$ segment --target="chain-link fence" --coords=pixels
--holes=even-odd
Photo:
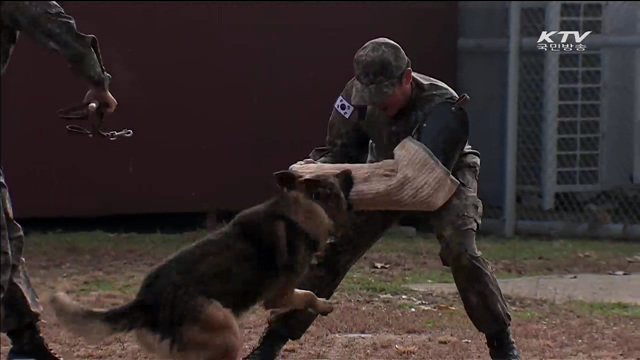
[[[640,16],[638,4],[631,2],[551,2],[522,6],[520,13],[520,38],[530,37],[540,39],[544,31],[564,31],[536,42],[536,49],[520,49],[518,91],[516,193],[516,229],[543,232],[583,233],[621,235],[633,225],[640,225],[640,185],[633,183],[638,181],[637,166],[639,154],[634,143],[640,142],[638,131],[637,87],[640,80],[638,49],[640,45],[616,44],[616,39],[637,34],[640,29]],[[601,38],[600,44],[590,43],[589,38]]]
[[[484,217],[497,219],[497,229],[511,235],[515,233],[533,233],[551,235],[621,237],[640,238],[640,3],[623,1],[605,2],[537,2],[501,2],[507,20],[506,39],[483,39],[473,42],[463,38],[463,51],[474,51],[477,58],[494,56],[501,52],[505,61],[501,67],[506,85],[502,90],[505,103],[505,129],[503,201],[493,206],[490,200]],[[483,5],[468,5],[467,14],[480,11]],[[483,2],[485,7],[495,9],[497,2]]]

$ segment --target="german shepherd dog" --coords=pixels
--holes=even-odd
[[[122,306],[107,310],[90,309],[75,302],[62,292],[56,293],[48,300],[60,323],[69,331],[95,344],[113,334],[134,331],[142,348],[163,358],[186,360],[237,360],[242,346],[242,337],[236,319],[259,302],[274,315],[294,309],[306,309],[325,316],[334,310],[332,304],[309,291],[295,289],[298,281],[308,268],[314,257],[323,251],[334,224],[346,221],[350,207],[347,199],[354,182],[349,169],[332,176],[302,179],[289,171],[274,172],[277,184],[285,191],[269,200],[240,212],[229,224],[177,252],[155,268],[145,277],[134,300]]]

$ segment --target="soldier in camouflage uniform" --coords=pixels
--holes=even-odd
[[[74,19],[65,13],[58,3],[47,1],[38,2],[2,1],[0,5],[0,35],[1,71],[3,76],[19,34],[23,33],[43,47],[65,57],[74,73],[82,77],[90,83],[90,89],[84,100],[88,102],[97,101],[106,104],[108,113],[114,111],[117,103],[108,90],[110,77],[103,66],[97,40],[94,36],[83,34],[77,31]],[[55,360],[60,358],[51,351],[41,335],[38,325],[42,308],[38,297],[30,282],[23,256],[24,238],[21,226],[15,221],[8,189],[3,173],[0,167],[1,209],[0,213],[1,231],[1,267],[0,271],[1,327],[11,341],[12,346],[7,359]]]
[[[411,63],[400,46],[386,37],[368,41],[356,54],[354,60],[355,77],[349,81],[338,99],[329,120],[326,147],[316,148],[305,162],[332,163],[355,163],[374,162],[393,158],[393,149],[423,121],[435,105],[446,100],[455,100],[459,97],[450,87],[440,81],[411,71]],[[456,192],[448,202],[429,216],[441,247],[439,255],[444,266],[450,267],[466,311],[474,326],[486,336],[491,359],[520,359],[511,336],[510,327],[511,318],[506,303],[490,265],[476,248],[475,237],[481,222],[482,203],[477,196],[477,182],[480,166],[480,154],[467,144],[451,172],[461,182]],[[299,287],[315,292],[319,297],[329,298],[352,266],[383,234],[403,213],[393,211],[354,212],[350,224],[329,246],[322,258],[310,270]],[[244,359],[259,360],[274,360],[287,340],[299,340],[317,316],[305,311],[293,311],[280,316],[264,333],[257,348]]]

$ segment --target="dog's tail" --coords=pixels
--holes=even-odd
[[[59,322],[69,331],[74,334],[83,338],[91,343],[98,343],[113,334],[131,331],[141,326],[143,321],[143,313],[141,308],[136,301],[131,302],[119,307],[107,310],[97,310],[88,308],[72,300],[69,296],[62,292],[58,292],[51,296],[49,303],[53,309]]]

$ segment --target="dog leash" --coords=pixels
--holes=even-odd
[[[133,131],[129,129],[124,129],[121,131],[106,131],[102,130],[105,115],[104,104],[95,101],[93,102],[86,102],[82,104],[69,107],[58,111],[58,117],[68,120],[88,120],[91,114],[95,114],[97,121],[91,124],[91,130],[82,127],[77,125],[67,125],[66,127],[69,132],[85,135],[90,137],[97,136],[108,138],[110,140],[115,140],[121,137],[130,137],[133,135]]]

